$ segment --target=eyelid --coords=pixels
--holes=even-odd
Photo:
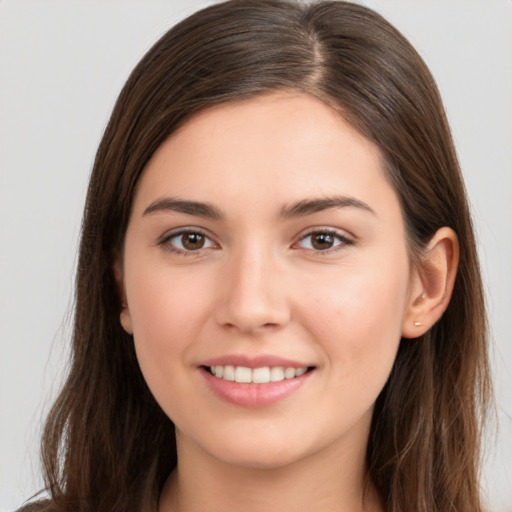
[[[213,236],[205,229],[194,226],[184,226],[182,227],[176,228],[166,232],[164,235],[159,238],[156,244],[163,247],[166,250],[172,253],[185,256],[199,255],[204,251],[212,248],[211,246],[194,250],[183,250],[176,247],[169,243],[171,239],[187,233],[200,234],[209,240],[214,246],[218,244]]]
[[[155,245],[159,245],[169,252],[185,256],[199,255],[206,250],[212,249],[212,246],[220,246],[213,235],[208,231],[202,228],[195,226],[182,226],[168,231],[158,239]],[[299,249],[321,255],[326,255],[341,250],[345,247],[355,245],[355,237],[343,230],[331,227],[323,226],[313,226],[305,230],[295,237],[296,241],[292,244],[292,248],[295,247],[306,238],[314,234],[327,234],[337,238],[341,242],[331,248],[323,250],[318,250],[300,247]],[[210,241],[212,245],[208,247],[201,248],[196,250],[184,250],[176,247],[168,242],[172,239],[188,233],[193,233],[202,235]]]
[[[342,242],[331,248],[323,250],[318,250],[299,247],[299,249],[321,255],[327,255],[339,251],[348,246],[355,245],[355,237],[342,230],[336,228],[324,226],[316,226],[309,228],[299,234],[296,238],[296,242],[293,243],[292,247],[297,245],[310,235],[317,234],[327,234],[337,238]]]

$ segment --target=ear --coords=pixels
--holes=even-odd
[[[407,338],[416,338],[424,334],[439,320],[446,309],[451,298],[459,260],[459,245],[457,236],[451,228],[443,227],[437,231],[430,241],[426,250],[413,270],[410,296],[402,327],[402,337]]]
[[[121,303],[120,322],[123,328],[128,334],[132,335],[133,331],[131,317],[127,301],[125,287],[124,288],[123,266],[122,257],[119,255],[117,255],[114,260],[113,268],[115,280],[116,282]]]

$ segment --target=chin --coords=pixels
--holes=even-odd
[[[245,452],[232,450],[229,454],[224,453],[218,458],[224,463],[241,468],[260,470],[261,469],[276,469],[288,466],[305,458],[305,454],[292,453],[288,450],[281,450],[277,451],[271,448],[266,447],[262,450],[261,446],[253,450],[246,450]]]
[[[288,466],[306,458],[316,451],[313,446],[309,446],[304,436],[296,436],[281,432],[271,431],[264,432],[260,430],[259,434],[252,432],[242,436],[226,435],[216,439],[214,443],[208,443],[208,446],[203,445],[203,450],[207,451],[218,460],[226,464],[242,468],[255,469],[275,469]]]

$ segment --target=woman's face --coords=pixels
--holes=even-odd
[[[178,444],[227,462],[252,467],[277,467],[324,451],[364,453],[374,403],[388,377],[395,358],[410,297],[411,273],[402,218],[396,193],[385,178],[378,149],[320,102],[306,95],[281,93],[214,107],[197,115],[164,142],[146,167],[137,188],[120,264],[127,307],[122,315],[124,328],[132,332],[142,372],[158,403],[176,425]]]

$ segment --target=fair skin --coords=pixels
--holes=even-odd
[[[297,93],[274,93],[260,98],[214,107],[195,116],[164,142],[148,164],[138,184],[122,254],[115,267],[126,305],[121,314],[122,326],[133,336],[140,366],[154,397],[176,426],[178,465],[165,486],[159,503],[159,511],[261,511],[274,510],[355,512],[383,510],[371,489],[364,500],[365,455],[374,403],[391,371],[401,337],[416,338],[425,332],[440,316],[448,304],[457,264],[457,239],[451,230],[443,227],[432,240],[421,269],[411,265],[398,198],[384,175],[379,150],[320,101]],[[286,367],[294,370],[284,378]]]

